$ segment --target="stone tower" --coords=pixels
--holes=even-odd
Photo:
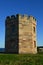
[[[12,15],[10,18],[9,15],[6,19],[5,24],[6,22],[5,26],[6,30],[5,28],[5,46],[6,52],[13,53],[21,53],[19,54],[26,53],[24,54],[29,53],[33,53],[33,54],[37,53],[37,49],[36,42],[37,44],[36,37],[36,19],[32,16],[23,15],[17,14],[16,16]]]

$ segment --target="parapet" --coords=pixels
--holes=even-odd
[[[36,19],[32,16],[25,15],[18,14],[16,15],[7,16],[6,19],[6,20],[15,19],[17,19],[17,17],[21,17],[19,18],[22,19],[26,18],[27,20],[31,19],[36,21]]]
[[[15,19],[16,18],[15,15],[10,15],[12,16],[7,16],[6,19],[7,20]]]
[[[36,18],[32,16],[29,16],[29,18],[35,20],[36,22]]]
[[[27,20],[31,19],[36,21],[35,17],[34,17],[30,15],[31,16],[25,15],[18,14],[18,17],[19,15],[20,19],[22,19],[26,18]]]

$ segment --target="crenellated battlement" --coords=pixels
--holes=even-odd
[[[35,21],[37,20],[32,16],[24,15],[18,14],[19,18],[22,19],[27,19],[27,20],[31,19]]]
[[[5,22],[5,27],[6,27],[5,31],[6,29],[5,34],[6,35],[5,38],[6,36],[5,41],[5,48],[7,53],[18,53],[22,54],[23,52],[23,54],[26,53],[24,54],[31,53],[36,54],[37,52],[37,48],[36,43],[37,45],[36,34],[36,19],[32,16],[24,15],[19,14],[15,15],[7,16]]]
[[[37,20],[32,16],[25,15],[17,14],[18,15],[14,15],[8,16],[7,15],[6,20],[15,19],[17,19],[18,16],[20,19],[27,19],[27,20],[31,19],[35,21]]]

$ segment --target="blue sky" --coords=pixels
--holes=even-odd
[[[0,48],[5,47],[5,20],[6,16],[10,15],[8,16],[13,15],[14,15],[18,13],[20,14],[24,14],[31,15],[35,17],[37,21],[37,45],[40,46],[41,45],[42,47],[43,43],[43,0],[0,0]]]

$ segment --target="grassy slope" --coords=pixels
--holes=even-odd
[[[38,54],[34,55],[30,54],[32,55],[26,54],[0,54],[0,65],[43,65],[43,54]]]

